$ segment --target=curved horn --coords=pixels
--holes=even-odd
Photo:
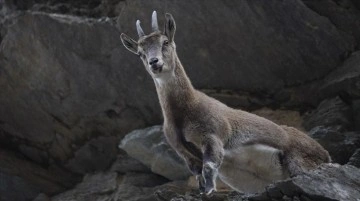
[[[159,30],[157,16],[157,12],[155,11],[153,11],[152,16],[152,24],[151,22],[152,26],[152,31],[155,32],[153,31],[158,31]]]
[[[136,26],[139,37],[141,37],[145,35],[143,30],[142,29],[140,25],[140,20],[137,20],[136,22]]]

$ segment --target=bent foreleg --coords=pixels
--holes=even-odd
[[[218,170],[223,160],[224,154],[223,144],[221,140],[215,135],[212,134],[204,137],[202,144],[203,160],[202,178],[203,180],[204,189],[199,189],[201,190],[208,195],[209,194],[214,191],[216,191],[216,179],[218,174]]]

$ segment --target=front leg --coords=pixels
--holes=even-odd
[[[202,176],[204,181],[204,192],[208,195],[214,191],[216,191],[216,180],[218,173],[218,169],[220,166],[222,162],[224,155],[223,143],[222,142],[216,135],[212,134],[204,137],[202,144],[203,160]]]
[[[192,156],[187,153],[182,153],[184,154],[178,154],[182,156],[186,163],[188,168],[193,175],[196,176],[196,179],[198,182],[200,192],[205,192],[205,183],[204,179],[202,175],[203,165],[201,160]]]

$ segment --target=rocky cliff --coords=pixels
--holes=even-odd
[[[340,174],[356,175],[358,170],[352,166],[359,166],[360,131],[360,5],[357,0],[329,0],[245,1],[227,0],[223,1],[129,0],[5,0],[0,2],[0,159],[0,201],[41,199],[68,200],[120,200],[189,199],[200,199],[192,194],[191,181],[184,182],[188,174],[176,156],[160,136],[142,138],[132,142],[128,136],[153,130],[149,128],[143,132],[133,130],[161,124],[162,118],[153,82],[147,74],[138,58],[125,50],[118,36],[124,32],[135,38],[135,20],[141,18],[145,32],[149,32],[150,15],[153,10],[158,10],[160,23],[165,12],[174,14],[178,29],[176,39],[178,54],[195,87],[233,107],[244,109],[266,117],[278,123],[291,125],[307,131],[327,149],[335,162],[345,166],[327,166],[310,176],[315,178],[319,174],[332,174],[350,195],[355,197],[358,184]],[[335,197],[322,191],[308,192],[298,185],[295,178],[292,192],[305,192],[307,198],[296,197],[297,193],[283,193],[282,197],[270,196],[265,199],[307,199],[314,200],[319,196],[324,199],[345,200],[352,197]],[[220,194],[210,199],[249,199],[236,194]],[[133,196],[143,192],[143,197]]]

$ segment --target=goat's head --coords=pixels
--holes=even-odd
[[[130,51],[140,56],[147,70],[153,78],[159,78],[170,75],[174,72],[176,56],[174,38],[176,27],[175,22],[171,14],[165,14],[166,19],[165,28],[163,32],[159,30],[156,11],[154,11],[152,15],[152,33],[145,35],[140,25],[140,21],[138,19],[136,22],[136,26],[139,37],[138,42],[132,39],[124,33],[121,34],[121,39],[124,46]]]

